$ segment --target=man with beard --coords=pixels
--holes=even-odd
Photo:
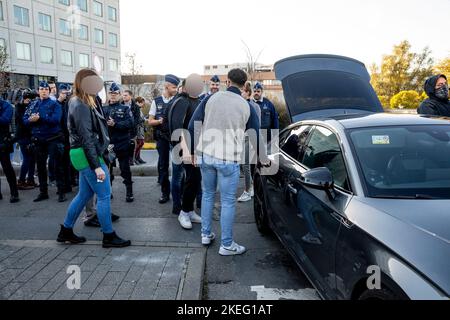
[[[215,75],[210,79],[209,84],[209,89],[208,93],[204,94],[199,97],[200,101],[201,101],[205,98],[214,94],[220,91],[220,78],[216,75]]]
[[[264,92],[264,88],[261,83],[257,82],[254,87],[254,94],[253,98],[255,103],[258,104],[261,110],[261,128],[263,135],[266,131],[267,135],[267,141],[271,141],[271,130],[279,129],[279,117],[275,107],[272,102],[263,96]]]

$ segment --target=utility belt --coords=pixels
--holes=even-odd
[[[169,141],[171,140],[171,136],[169,131],[157,129],[153,132],[155,132],[155,137],[154,137],[156,141],[161,140],[165,140]]]

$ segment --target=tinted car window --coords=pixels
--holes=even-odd
[[[326,128],[320,127],[316,127],[312,133],[309,141],[305,149],[303,158],[301,162],[310,169],[325,167],[329,169],[333,175],[335,185],[349,191],[348,176],[339,143],[335,134]]]
[[[426,126],[382,127],[350,130],[350,140],[353,145],[367,188],[369,197],[396,197],[415,198],[428,197],[444,199],[450,199],[450,125],[430,125]]]
[[[286,79],[284,86],[286,95],[288,95],[289,107],[292,116],[302,113],[307,112],[326,109],[348,109],[355,108],[370,111],[382,110],[380,103],[373,89],[369,83],[358,76],[349,73],[334,71],[311,71],[293,75]]]
[[[281,150],[282,150],[291,157],[296,160],[301,161],[303,157],[304,149],[307,139],[312,128],[312,126],[301,126],[290,131],[290,133],[281,146]]]

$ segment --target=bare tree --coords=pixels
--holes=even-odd
[[[142,64],[139,64],[136,57],[136,53],[126,53],[125,57],[127,58],[128,62],[128,71],[126,75],[130,76],[130,83],[128,84],[129,90],[133,91],[133,95],[137,95],[141,89],[142,88],[142,84],[140,79],[143,74],[142,69]]]
[[[264,49],[263,49],[255,56],[247,44],[244,40],[241,40],[245,48],[245,50],[247,58],[247,72],[249,76],[249,80],[253,82],[255,80],[255,76],[259,59]]]
[[[6,47],[0,46],[0,95],[2,95],[6,92],[7,92],[10,87],[11,83],[10,82],[10,72],[12,72],[8,63],[9,55],[8,55]]]

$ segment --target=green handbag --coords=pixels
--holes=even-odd
[[[89,163],[86,156],[83,148],[78,148],[76,149],[71,149],[70,152],[70,158],[73,166],[77,171],[81,171],[90,167]],[[100,163],[104,163],[104,161],[100,156],[99,159]]]

